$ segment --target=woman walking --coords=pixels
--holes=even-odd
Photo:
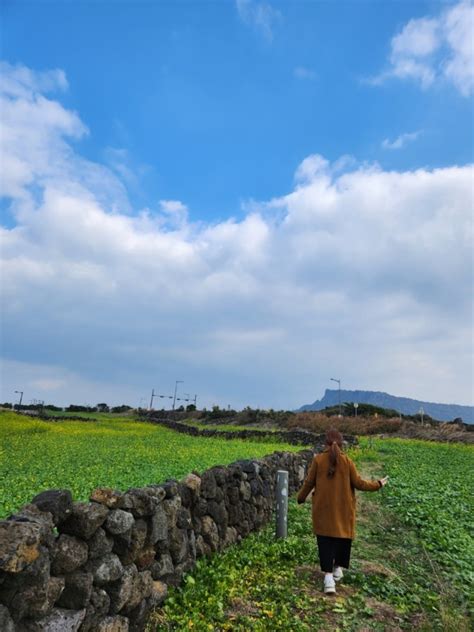
[[[317,537],[321,569],[325,573],[324,582],[324,592],[330,594],[336,592],[335,583],[343,577],[342,567],[349,568],[352,541],[355,535],[355,516],[356,506],[355,489],[363,491],[377,491],[386,484],[388,476],[376,481],[368,481],[361,478],[352,460],[342,452],[342,435],[335,429],[327,431],[325,451],[314,457],[306,478],[297,496],[298,503],[303,503],[308,495],[313,489],[312,500],[312,513],[313,531]]]

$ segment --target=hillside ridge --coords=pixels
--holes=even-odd
[[[406,415],[416,415],[422,406],[424,413],[435,419],[442,421],[451,421],[456,418],[462,418],[465,423],[474,423],[474,407],[465,405],[437,403],[396,396],[384,392],[374,391],[341,389],[340,393],[341,403],[350,402],[364,403],[384,408],[393,409]],[[326,389],[323,398],[315,401],[311,404],[301,406],[297,411],[318,411],[330,406],[336,406],[339,402],[339,389]]]

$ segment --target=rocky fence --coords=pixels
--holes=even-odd
[[[88,502],[74,502],[68,490],[49,490],[39,494],[16,514],[0,523],[0,632],[122,632],[143,630],[150,610],[162,604],[169,585],[178,585],[184,574],[192,569],[198,557],[211,554],[237,542],[269,521],[273,512],[276,473],[279,468],[289,471],[290,491],[295,491],[303,480],[314,450],[305,450],[297,453],[278,452],[259,460],[238,461],[228,466],[216,466],[199,475],[193,472],[179,482],[174,480],[121,493],[110,489],[95,489]]]
[[[277,442],[283,442],[293,445],[300,445],[313,446],[316,444],[324,444],[325,438],[325,434],[316,434],[308,430],[295,428],[287,431],[282,430],[248,429],[224,430],[216,429],[202,428],[168,418],[161,418],[152,414],[147,416],[143,419],[152,423],[161,425],[177,432],[195,436],[210,437],[228,439],[254,439],[273,440]],[[346,443],[352,444],[357,442],[357,437],[349,435],[344,435]]]

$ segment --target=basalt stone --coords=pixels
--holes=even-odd
[[[113,535],[123,534],[131,530],[135,522],[135,520],[132,514],[121,509],[114,509],[108,515],[104,524],[106,530]]]
[[[109,512],[108,508],[103,505],[94,502],[86,503],[74,503],[72,511],[66,520],[59,525],[59,531],[65,533],[87,539],[91,538],[95,532],[105,521]]]
[[[251,531],[250,526],[248,520],[243,520],[236,528],[242,537],[246,537],[250,532]]]
[[[144,570],[149,569],[154,562],[155,558],[155,549],[151,546],[141,550],[138,554],[135,561],[137,567],[140,571]]]
[[[48,547],[39,546],[39,555],[32,563],[27,565],[20,573],[5,573],[5,577],[0,588],[0,601],[7,605],[9,600],[13,594],[30,586],[46,584],[50,577],[50,571],[51,565]]]
[[[188,474],[181,482],[191,493],[193,501],[199,496],[201,487],[201,479],[199,475],[193,474]]]
[[[41,530],[37,524],[27,522],[5,521],[0,521],[0,569],[9,573],[19,573],[40,556]]]
[[[224,489],[221,487],[217,487],[216,490],[215,501],[217,502],[221,502],[224,500],[225,496]]]
[[[201,518],[193,514],[192,519],[192,526],[193,530],[196,534],[196,535],[201,533],[202,527],[202,522]]]
[[[166,512],[162,505],[159,505],[156,509],[150,521],[150,525],[148,537],[149,542],[153,545],[159,540],[166,540],[168,533],[168,520]]]
[[[153,496],[160,502],[166,497],[166,492],[162,484],[158,485],[150,485],[144,488],[145,492]]]
[[[159,607],[163,603],[166,598],[168,591],[167,584],[159,580],[154,580],[152,587],[152,592],[150,598],[150,604],[151,608],[155,608]]]
[[[207,509],[208,513],[217,524],[227,522],[227,514],[224,503],[218,503],[215,501],[209,501],[207,505]]]
[[[129,622],[127,618],[122,616],[116,615],[118,616],[109,616],[103,619],[98,625],[94,632],[129,632]]]
[[[65,586],[57,604],[61,607],[73,610],[78,610],[86,607],[89,603],[91,597],[93,585],[93,577],[92,573],[79,571],[65,576]]]
[[[190,559],[194,562],[196,558],[196,534],[191,530],[187,532],[188,534],[188,539],[189,555]]]
[[[135,523],[132,529],[132,545],[138,550],[144,547],[146,541],[148,528],[147,524],[144,520],[138,519]]]
[[[36,525],[40,531],[40,539],[41,543],[47,546],[51,546],[54,542],[54,526],[52,514],[48,512],[43,512],[34,504],[28,504],[23,507],[15,514],[9,517],[9,521],[20,523],[30,523]]]
[[[201,478],[201,496],[207,499],[211,499],[215,498],[216,492],[217,487],[215,478],[211,470],[207,470],[209,471],[204,472]]]
[[[123,494],[117,491],[110,488],[97,488],[91,493],[90,500],[104,505],[110,509],[114,509],[121,508],[123,501]]]
[[[239,492],[239,488],[234,486],[232,487],[228,487],[227,490],[227,496],[230,503],[236,505],[239,501],[240,497]]]
[[[188,509],[192,507],[194,501],[192,493],[190,489],[181,483],[179,485],[179,494],[181,501],[182,506]]]
[[[34,618],[39,618],[49,614],[64,588],[64,578],[50,577],[46,582],[36,586],[30,586],[16,594],[10,606],[14,618],[21,619],[25,617]]]
[[[226,547],[231,545],[237,542],[238,535],[237,530],[233,527],[227,527],[225,536],[224,541],[224,546]]]
[[[196,539],[196,557],[200,557],[211,554],[211,550],[210,546],[206,543],[202,535],[198,535]]]
[[[3,632],[15,632],[15,625],[13,619],[12,619],[8,610],[6,607],[0,604],[0,630]],[[158,598],[156,605],[160,605],[161,603]],[[157,587],[157,595],[159,594],[159,590]]]
[[[86,609],[86,615],[79,632],[96,632],[104,618],[108,614],[110,605],[110,598],[106,591],[100,588],[94,587],[91,595],[90,602]]]
[[[245,501],[249,501],[252,495],[251,490],[250,484],[246,481],[242,481],[240,485],[239,491],[240,493],[241,498]]]
[[[73,572],[87,562],[89,551],[88,545],[84,541],[72,536],[65,534],[61,534],[57,540],[52,550],[52,572],[56,575],[60,575]]]
[[[273,495],[273,487],[270,481],[268,480],[264,480],[262,484],[262,495],[266,498],[271,498]]]
[[[166,577],[172,575],[174,572],[174,565],[170,553],[164,553],[155,561],[150,570],[152,575],[152,578],[156,580],[161,579],[166,579]]]
[[[87,570],[93,574],[94,584],[100,586],[106,585],[119,579],[124,572],[122,564],[116,554],[112,553],[98,559],[89,561],[86,567]]]
[[[178,483],[176,480],[172,479],[167,481],[162,485],[162,486],[165,491],[166,495],[166,498],[169,499],[175,497],[178,493]]]
[[[228,509],[228,523],[231,525],[237,525],[243,518],[242,510],[240,505],[230,505]]]
[[[74,611],[57,608],[54,608],[49,615],[41,619],[33,621],[22,621],[18,632],[78,632],[86,614],[86,610]]]
[[[180,562],[185,558],[188,551],[188,540],[185,532],[177,528],[173,528],[169,534],[169,549],[174,563],[176,564]]]
[[[175,526],[178,512],[181,508],[181,500],[179,496],[174,497],[163,501],[162,505],[166,514],[167,514],[169,527]]]
[[[108,593],[110,597],[110,613],[115,614],[121,611],[130,599],[132,594],[138,573],[136,566],[134,564],[124,567],[124,572],[120,580],[109,585],[108,589]]]
[[[254,497],[262,494],[262,481],[257,478],[250,480],[250,486],[252,497]]]
[[[123,509],[130,510],[135,517],[152,516],[160,502],[157,497],[147,492],[143,489],[138,488],[134,488],[129,490],[124,494]]]
[[[225,485],[227,477],[227,473],[225,468],[223,467],[213,467],[212,470],[217,486],[221,486]]]
[[[38,507],[40,511],[52,513],[53,522],[56,525],[65,520],[72,511],[73,502],[71,492],[68,490],[56,489],[58,490],[48,490],[40,493],[33,498],[32,503]]]
[[[129,621],[129,628],[130,632],[142,632],[146,624],[150,611],[151,606],[148,599],[143,599],[133,610],[127,613]]]
[[[114,544],[114,540],[108,536],[103,528],[99,528],[94,534],[87,542],[89,550],[89,559],[96,559],[104,556],[112,552]]]
[[[132,529],[130,534],[119,535],[115,537],[114,548],[113,550],[119,555],[124,564],[129,564],[134,562],[139,553],[145,546],[148,528],[145,520],[141,519],[137,519]]]
[[[200,497],[195,504],[193,513],[194,515],[195,516],[200,518],[208,513],[207,508],[207,502],[204,498]]]
[[[149,597],[151,595],[153,584],[153,580],[150,572],[146,571],[135,574],[132,580],[131,594],[122,612],[127,616],[141,603],[142,599]]]
[[[178,528],[183,529],[190,529],[192,526],[191,519],[191,515],[188,509],[182,507],[182,508],[178,510],[176,524]]]
[[[217,526],[213,519],[209,516],[204,516],[202,519],[202,535],[206,543],[208,544],[212,551],[217,551],[219,546],[219,536]]]
[[[125,557],[129,558],[132,551],[131,542],[132,538],[132,534],[131,529],[129,532],[115,536],[113,540],[113,546],[112,551],[120,557],[123,562]],[[126,561],[124,563],[128,564],[132,561]]]

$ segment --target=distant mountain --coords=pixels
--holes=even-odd
[[[382,392],[355,390],[345,390],[341,389],[340,395],[341,399],[341,403],[348,402],[364,403],[389,409],[393,409],[407,415],[413,415],[418,414],[421,406],[425,413],[434,419],[442,421],[451,421],[456,418],[462,418],[465,423],[474,423],[474,407],[452,404],[444,404],[428,402],[402,397],[395,396]],[[302,406],[298,411],[315,411],[322,410],[327,407],[339,405],[339,390],[326,389],[324,396],[321,400],[317,400],[312,404]]]

